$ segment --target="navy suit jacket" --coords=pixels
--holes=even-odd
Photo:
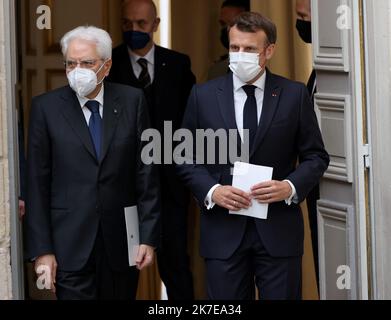
[[[159,246],[160,230],[159,222],[160,212],[159,181],[156,170],[153,165],[145,165],[141,160],[141,151],[146,143],[140,140],[142,132],[149,127],[146,102],[141,90],[122,85],[105,82],[104,91],[102,155],[101,160],[97,160],[87,124],[78,100],[72,89],[67,86],[45,94],[33,99],[29,132],[28,159],[28,183],[26,220],[27,240],[27,257],[31,258],[49,254],[55,254],[60,271],[80,271],[86,264],[93,249],[99,226],[100,226],[111,268],[118,271],[129,269],[128,251],[124,208],[137,205],[139,217],[140,243],[154,246]]]
[[[305,86],[273,74],[267,71],[262,114],[254,145],[250,153],[250,163],[274,168],[273,179],[281,181],[288,178],[294,185],[300,202],[304,200],[308,194],[319,181],[329,164],[329,156],[325,150],[316,116]],[[232,256],[241,243],[246,227],[247,217],[230,215],[227,210],[217,206],[208,212],[204,204],[205,196],[215,184],[232,185],[231,171],[233,164],[229,159],[228,164],[200,165],[196,163],[177,166],[177,171],[185,183],[192,191],[201,206],[201,255],[206,258],[219,259],[226,259]],[[182,127],[189,129],[194,133],[196,129],[237,129],[235,116],[232,72],[226,76],[193,87],[189,100]],[[291,257],[303,255],[304,226],[299,204],[288,205],[283,201],[269,205],[268,220],[256,220],[257,230],[269,254],[275,257]]]

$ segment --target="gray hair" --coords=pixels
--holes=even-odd
[[[112,40],[109,34],[105,30],[92,26],[81,26],[72,30],[65,34],[61,40],[61,47],[64,58],[67,53],[69,45],[73,40],[77,39],[84,40],[92,42],[96,44],[97,51],[100,58],[105,59],[111,59],[112,55]]]

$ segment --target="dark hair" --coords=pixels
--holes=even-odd
[[[229,7],[240,8],[244,10],[242,11],[250,11],[250,0],[225,0],[222,5],[222,8]]]
[[[261,30],[265,32],[267,37],[268,44],[275,44],[277,40],[277,30],[276,26],[269,18],[265,17],[258,13],[252,12],[243,12],[235,18],[233,22],[230,26],[230,28],[236,26],[237,29],[243,32],[247,32],[254,33]]]

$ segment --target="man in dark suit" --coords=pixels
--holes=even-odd
[[[154,248],[158,246],[160,209],[158,179],[154,167],[143,163],[141,159],[141,150],[144,144],[141,140],[141,133],[149,126],[145,99],[141,90],[117,84],[105,83],[104,79],[109,73],[111,65],[112,41],[106,31],[93,27],[79,27],[66,34],[61,42],[69,85],[33,99],[30,123],[28,153],[28,192],[26,221],[27,233],[28,256],[35,261],[36,273],[42,272],[59,299],[135,299],[138,277],[138,269],[129,266],[127,237],[124,208],[138,205],[140,244],[136,261],[137,268],[141,270],[153,262]]]
[[[249,160],[251,164],[273,167],[273,180],[255,185],[249,190],[240,190],[232,186],[231,170],[233,166],[232,160],[227,164],[219,161],[215,164],[205,165],[195,161],[177,167],[180,176],[191,189],[202,207],[201,226],[201,254],[205,259],[207,274],[208,294],[211,299],[254,299],[254,277],[261,299],[301,299],[301,265],[304,233],[303,220],[299,205],[323,174],[329,163],[315,115],[305,86],[265,71],[265,65],[274,53],[277,34],[274,22],[256,13],[244,13],[237,17],[230,30],[230,68],[234,73],[193,88],[182,125],[194,133],[198,129],[228,130],[237,129],[244,142],[244,147],[249,145]],[[230,214],[250,207],[253,200],[269,205],[267,221]],[[297,158],[300,163],[296,168]]]
[[[156,8],[152,0],[129,0],[123,2],[122,13],[123,17],[122,26],[124,33],[124,43],[113,50],[113,65],[109,77],[110,81],[129,85],[143,89],[147,98],[152,127],[156,129],[163,135],[165,121],[171,122],[173,130],[180,128],[189,94],[191,89],[195,82],[195,78],[191,71],[191,64],[188,56],[155,45],[153,41],[153,33],[157,31],[160,20],[157,16]],[[157,258],[160,275],[167,289],[168,298],[178,300],[182,299],[193,300],[193,283],[187,250],[187,227],[189,200],[189,193],[177,177],[173,165],[166,164],[159,167],[162,190],[162,237],[161,246],[157,251]],[[166,150],[167,146],[162,146],[162,156],[166,152],[172,153],[172,149]]]

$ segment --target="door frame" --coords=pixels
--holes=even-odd
[[[370,253],[368,250],[370,243],[370,223],[368,218],[371,213],[369,206],[370,200],[368,175],[370,167],[370,156],[368,131],[369,127],[367,107],[365,92],[366,88],[365,69],[365,51],[363,45],[364,41],[363,0],[352,1],[352,37],[353,59],[354,65],[352,70],[353,74],[354,90],[353,98],[356,111],[356,141],[357,145],[356,164],[356,179],[357,183],[355,188],[356,198],[356,208],[357,216],[355,225],[357,233],[356,239],[357,243],[357,294],[356,298],[362,300],[368,300],[370,296],[371,288],[369,281],[369,271],[371,268]]]
[[[371,214],[370,218],[371,226],[371,260],[370,281],[373,289],[371,293],[371,299],[391,299],[391,289],[389,277],[389,271],[391,267],[391,257],[389,246],[391,239],[390,231],[391,219],[390,215],[391,205],[390,169],[391,155],[389,148],[391,144],[391,129],[389,125],[391,114],[390,108],[391,102],[391,95],[390,91],[391,83],[390,75],[391,65],[391,37],[384,37],[384,30],[391,31],[391,5],[389,0],[377,0],[375,1],[364,1],[365,42],[366,71],[368,111],[371,152],[371,170],[369,175],[371,200],[370,204]]]
[[[11,254],[12,294],[13,299],[20,300],[24,299],[25,295],[24,286],[24,274],[22,229],[18,211],[19,170],[19,160],[17,113],[17,85],[18,81],[17,54],[17,42],[16,21],[17,21],[15,0],[3,0],[4,24],[6,32],[4,32],[5,38],[5,52],[6,72],[5,90],[7,105],[7,145],[9,169],[9,202]]]

